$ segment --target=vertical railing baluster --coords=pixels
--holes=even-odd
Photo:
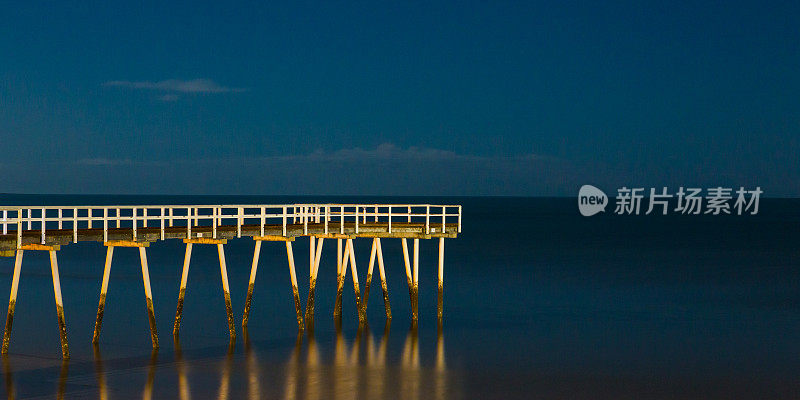
[[[41,244],[45,245],[45,240],[46,220],[46,209],[42,207],[41,212]]]
[[[260,210],[260,236],[264,236],[265,215],[265,207],[261,207]]]
[[[430,205],[426,205],[426,235],[429,234],[430,234]]]
[[[282,233],[284,237],[287,235],[287,207],[285,206],[283,207],[282,224]]]
[[[133,241],[136,241],[137,237],[137,216],[138,212],[137,208],[134,207],[132,210],[132,225],[133,237]]]
[[[58,228],[59,230],[63,229],[63,223],[62,221],[63,213],[61,208],[58,208]]]
[[[104,207],[103,210],[103,231],[104,243],[109,241],[108,240],[108,208]]]

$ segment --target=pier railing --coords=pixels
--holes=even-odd
[[[38,232],[41,236],[41,243],[44,244],[49,230],[72,230],[74,242],[78,242],[78,231],[84,229],[102,229],[104,240],[108,239],[108,229],[130,229],[136,241],[138,228],[159,228],[163,240],[166,228],[185,227],[189,238],[193,228],[212,226],[212,238],[217,238],[217,226],[236,226],[237,236],[241,236],[242,226],[260,225],[262,236],[267,225],[282,226],[283,236],[287,236],[287,226],[302,224],[304,234],[308,234],[308,224],[323,224],[324,233],[345,233],[345,224],[353,224],[358,235],[360,226],[372,223],[388,224],[388,232],[392,234],[392,225],[397,223],[410,224],[423,224],[426,235],[432,232],[446,233],[448,229],[453,230],[452,224],[457,224],[457,233],[461,233],[461,205],[405,204],[281,204],[277,205],[135,205],[111,206],[0,206],[0,221],[3,235],[16,234],[18,244],[22,244],[22,237],[25,232]]]

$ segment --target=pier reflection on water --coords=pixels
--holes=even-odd
[[[347,336],[338,325],[332,341],[330,331],[323,336],[310,330],[298,336],[293,346],[282,346],[269,343],[252,343],[246,330],[239,350],[234,344],[212,356],[205,354],[215,349],[182,350],[179,342],[175,342],[174,351],[155,351],[148,357],[125,359],[104,359],[100,349],[95,348],[94,360],[64,362],[59,366],[14,370],[14,356],[3,359],[5,389],[8,398],[46,397],[115,399],[120,398],[235,399],[242,398],[255,399],[270,398],[293,399],[394,398],[419,398],[442,399],[453,395],[454,378],[445,363],[444,336],[440,327],[437,331],[435,342],[423,346],[427,352],[420,356],[419,330],[412,324],[404,338],[391,338],[389,323],[376,332],[364,325],[353,334]]]

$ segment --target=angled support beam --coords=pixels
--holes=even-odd
[[[391,311],[388,295],[388,289],[386,277],[385,273],[384,262],[380,238],[376,238],[376,251],[378,259],[378,263],[379,271],[380,276],[386,315],[387,320],[391,320],[392,316]]]
[[[362,308],[357,270],[355,258],[354,251],[353,239],[347,239],[347,245],[349,248],[349,258],[350,264],[351,274],[353,281],[354,291],[359,322],[360,325],[365,322],[366,318],[364,310]]]
[[[151,333],[151,338],[153,349],[158,349],[159,345],[153,306],[152,295],[150,284],[149,272],[146,254],[146,248],[143,246],[139,248],[139,252],[144,286],[144,290],[146,298],[146,303]]]
[[[18,287],[24,250],[18,249],[16,254],[10,295],[9,304],[3,340],[2,347],[2,354],[7,354],[9,348],[11,331],[13,322]]]
[[[343,287],[344,275],[343,267],[345,263],[345,257],[342,252],[342,239],[337,239],[337,293],[335,302],[334,313],[334,319],[341,319],[342,303],[342,291]]]
[[[413,278],[410,259],[409,254],[407,240],[406,238],[402,238],[401,240],[404,263],[407,280],[409,295],[410,300],[413,308],[414,295],[413,294]]]
[[[300,302],[299,293],[297,283],[295,266],[293,253],[292,249],[292,245],[290,241],[286,241],[286,248],[293,294],[296,310],[297,319],[299,331],[304,329],[303,318]]]
[[[243,314],[242,326],[243,330],[247,328],[248,323],[252,297],[259,259],[262,241],[258,240],[255,242],[255,246],[252,264],[250,273],[248,289],[245,302],[245,306]]]
[[[369,261],[368,266],[367,276],[365,284],[364,296],[362,302],[363,306],[362,307],[365,313],[368,305],[368,301],[369,297],[371,284],[374,265],[375,263],[377,248],[376,242],[377,238],[373,238],[372,243],[370,257]]]
[[[418,284],[419,262],[419,239],[414,239],[413,254],[413,278],[412,301],[412,321],[416,322],[418,319]]]
[[[56,251],[54,250],[49,250],[49,254],[54,291],[54,295],[56,306],[58,319],[60,338],[62,350],[62,356],[64,360],[70,359],[66,328],[61,291]]]
[[[219,243],[218,242],[217,247],[220,265],[220,269],[226,309],[230,338],[232,343],[235,339],[236,335],[235,330],[235,324],[232,309],[228,279],[226,263],[223,244]]]
[[[313,245],[314,241],[312,236],[310,255],[309,291],[306,309],[305,318],[308,324],[311,324],[310,320],[313,320],[314,314],[315,289],[320,261],[322,248],[323,248],[324,238],[320,237],[317,242],[316,247]]]
[[[179,295],[173,329],[173,336],[178,338],[182,314],[186,288],[187,286],[188,274],[190,263],[193,243],[189,241],[186,245],[185,255],[182,270],[181,281],[179,291]]]
[[[444,237],[439,238],[439,246],[438,269],[438,302],[437,310],[438,320],[441,324],[443,317],[443,280],[444,258]]]
[[[114,249],[114,246],[107,246],[107,251],[101,287],[101,291],[94,331],[92,342],[94,344],[98,344],[104,312],[105,303],[107,292]]]

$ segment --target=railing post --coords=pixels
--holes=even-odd
[[[411,211],[411,207],[409,204],[408,209],[408,221],[406,222],[411,223],[412,220],[411,215],[412,209]]]
[[[32,210],[28,208],[27,213],[28,230],[32,230]]]
[[[192,216],[191,207],[187,207],[187,220],[186,218],[187,224],[187,239],[191,239],[192,237],[191,231],[192,223]]]
[[[104,207],[103,210],[103,225],[104,239],[104,243],[109,241],[108,240],[108,220],[107,222],[108,214],[108,209]]]
[[[73,208],[73,240],[76,244],[78,240],[77,236],[78,226],[78,208]]]
[[[265,216],[265,207],[261,207],[260,212],[261,212],[260,219],[260,233],[263,238],[264,234]]]
[[[22,221],[23,209],[18,209],[20,210],[17,210],[18,215],[17,230],[17,249],[20,249],[22,244],[22,230],[23,226]]]
[[[161,207],[160,218],[160,232],[161,240],[165,240],[165,217],[166,212],[165,207]]]
[[[217,237],[217,217],[216,219],[217,213],[217,209],[216,207],[212,207],[212,236],[215,240]]]
[[[8,214],[7,210],[3,210],[3,235],[6,235],[7,233],[7,214]]]
[[[458,233],[461,233],[461,229],[462,211],[462,207],[460,204],[458,207]]]
[[[242,207],[238,207],[237,212],[237,237],[240,238],[241,236],[241,231],[243,219],[243,209]]]
[[[446,212],[447,208],[446,206],[442,206],[442,233],[444,233],[446,229]]]
[[[41,244],[45,245],[45,240],[46,220],[46,209],[42,207],[41,212]]]
[[[392,231],[392,210],[391,212],[392,207],[390,204],[388,207],[388,233],[391,233]]]
[[[426,205],[426,234],[430,234],[430,205]]]
[[[88,229],[92,229],[92,218],[93,214],[92,212],[92,208],[88,207],[90,208],[87,208],[87,227]]]
[[[324,219],[325,217],[324,226],[324,233],[327,234],[328,234],[329,215],[329,206],[325,206],[325,214]]]
[[[63,229],[63,223],[62,221],[63,213],[61,208],[59,208],[58,211],[58,228],[59,230]]]
[[[343,205],[340,205],[340,234],[344,234],[344,214],[345,214]]]
[[[303,231],[304,229],[304,235],[308,235],[308,219],[309,207],[304,205],[301,209],[302,215],[302,219],[304,226]]]
[[[173,227],[173,224],[174,210],[171,206],[169,209],[169,227]]]
[[[137,237],[137,216],[138,212],[137,208],[133,208],[132,211],[132,225],[133,237],[133,241],[136,241]]]
[[[285,237],[287,234],[287,208],[288,207],[284,206],[282,212],[283,210],[282,221],[282,235]]]
[[[359,221],[358,216],[359,218],[358,210],[359,212],[359,208],[356,204],[355,209],[355,234],[358,234],[359,232],[359,228],[358,230],[359,225]]]

